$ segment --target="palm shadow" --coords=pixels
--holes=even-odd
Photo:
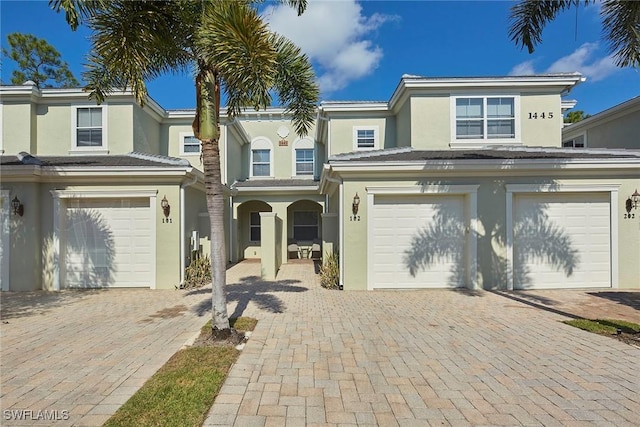
[[[640,310],[640,292],[624,292],[602,291],[595,291],[593,292],[588,292],[588,294],[599,298],[603,298],[615,302],[615,303],[628,306],[637,310]]]
[[[471,271],[476,270],[478,280],[484,289],[504,289],[508,276],[508,263],[505,249],[507,245],[505,216],[497,213],[506,211],[505,181],[495,180],[489,185],[481,185],[478,191],[478,200],[483,200],[483,206],[478,206],[477,217],[477,229],[473,230],[454,205],[442,203],[434,203],[433,208],[434,213],[425,226],[419,227],[412,238],[410,246],[404,253],[404,267],[415,278],[419,272],[436,268],[441,262],[453,262],[447,282],[447,286],[454,287],[464,286],[472,280],[464,266],[468,263]],[[580,263],[579,253],[574,247],[570,237],[550,219],[546,212],[547,206],[543,204],[538,204],[534,207],[518,214],[513,220],[514,245],[513,256],[513,280],[516,287],[525,289],[533,284],[533,278],[528,263],[542,261],[561,271],[569,278]],[[473,238],[477,243],[477,264],[473,265],[466,258],[466,246]],[[424,188],[431,186],[446,187],[452,183],[425,180],[417,183]],[[540,187],[554,185],[552,181],[540,183]],[[468,229],[468,235],[464,238]]]
[[[98,211],[82,209],[67,209],[65,219],[66,235],[65,249],[65,283],[74,288],[98,288],[107,287],[115,282],[115,275],[117,271],[115,263],[115,243],[112,231]]]
[[[227,302],[237,302],[234,312],[228,316],[234,318],[241,317],[251,301],[258,309],[272,313],[282,313],[286,310],[286,306],[282,300],[275,294],[280,293],[304,292],[309,290],[307,287],[294,285],[302,281],[295,280],[263,281],[259,276],[247,276],[240,279],[238,283],[228,284],[226,288],[227,298]],[[202,301],[192,309],[198,316],[202,316],[211,311],[211,300],[207,299]],[[211,288],[189,291],[186,295],[192,295],[204,293],[211,293]]]

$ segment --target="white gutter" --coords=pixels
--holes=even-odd
[[[197,175],[194,175],[192,181],[182,184],[180,188],[180,288],[184,283],[186,263],[185,254],[186,256],[185,239],[186,234],[185,231],[186,226],[185,213],[185,189],[190,186],[194,185],[198,179]]]

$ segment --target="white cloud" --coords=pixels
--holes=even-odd
[[[518,76],[535,74],[535,72],[533,64],[534,60],[530,60],[521,63],[512,68],[512,69],[509,73],[510,76]]]
[[[597,51],[599,47],[597,43],[585,43],[572,53],[557,60],[543,72],[551,73],[568,72],[579,72],[586,76],[589,81],[597,81],[602,80],[619,70],[616,66],[611,56],[608,56],[593,60],[591,59]],[[535,72],[532,59],[516,65],[511,71],[509,75],[519,75],[534,74]]]
[[[361,6],[354,0],[328,1],[315,1],[311,0],[303,16],[298,16],[294,9],[285,5],[268,6],[263,14],[272,30],[290,39],[305,52],[317,66],[316,71],[320,73],[318,81],[323,95],[345,87],[351,82],[369,74],[377,68],[383,56],[383,50],[370,40],[371,33],[375,32],[386,22],[397,19],[399,17],[377,14],[367,17],[363,15]]]

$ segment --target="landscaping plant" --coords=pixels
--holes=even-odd
[[[320,271],[321,281],[321,286],[328,289],[339,289],[339,266],[338,257],[335,252],[330,254],[327,254],[326,259]]]

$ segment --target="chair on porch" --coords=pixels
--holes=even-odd
[[[311,252],[311,254],[310,258],[316,260],[322,259],[321,241],[317,239],[313,241],[310,252]]]
[[[294,259],[300,258],[300,249],[297,243],[294,239],[289,239],[288,242],[288,248],[287,246],[288,253],[288,257],[289,259],[296,258]]]

